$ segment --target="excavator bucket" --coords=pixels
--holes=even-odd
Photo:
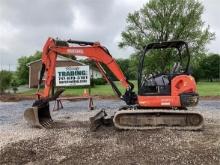
[[[38,112],[38,108],[36,107],[32,107],[27,109],[26,109],[24,113],[24,118],[30,125],[34,127],[38,127],[41,128],[42,126],[39,121]]]
[[[40,128],[43,127],[49,127],[52,123],[53,121],[50,114],[49,106],[49,102],[41,102],[41,104],[38,103],[40,103],[39,101],[35,101],[35,104],[34,102],[33,107],[26,109],[24,113],[24,117],[25,119],[31,126]]]
[[[37,100],[33,103],[32,107],[25,110],[24,114],[24,118],[27,122],[29,124],[33,127],[37,127],[40,128],[44,127],[49,128],[53,122],[53,121],[50,114],[49,102],[57,99],[64,90],[65,89],[58,89],[55,94],[51,97],[47,99],[43,99]]]

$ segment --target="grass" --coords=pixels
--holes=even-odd
[[[197,86],[199,95],[202,96],[220,96],[220,82],[198,82]]]
[[[218,82],[199,82],[197,85],[198,92],[200,96],[220,96],[220,83]],[[108,96],[113,96],[115,95],[110,85],[97,85],[93,88],[91,88],[91,95]],[[80,95],[82,95],[85,88],[80,88],[74,87],[76,88],[68,88],[65,90],[64,95],[82,96]],[[22,92],[21,93],[21,94],[28,95],[33,95],[36,91],[36,89],[30,89],[30,90]],[[125,90],[124,89],[120,84],[119,82],[116,82],[116,84],[119,89],[122,93],[123,94]],[[137,91],[137,85],[136,81],[132,81],[134,84],[136,88],[135,87],[135,91]]]

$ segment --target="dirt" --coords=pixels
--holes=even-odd
[[[200,96],[200,99],[205,100],[220,100],[220,96]]]
[[[34,95],[30,95],[16,94],[1,94],[0,97],[0,101],[5,102],[11,102],[27,100],[32,100],[36,98]],[[112,99],[118,99],[118,97],[116,96],[101,96],[95,95],[91,97],[94,97],[92,98],[99,99],[107,99],[105,100]],[[220,100],[220,96],[200,96],[200,99],[203,100]],[[65,97],[72,97],[72,95],[65,95]],[[81,100],[79,99],[75,99],[76,101]],[[77,95],[76,98],[78,97]]]
[[[214,102],[207,101],[202,103],[196,110],[201,112],[205,118],[205,126],[203,131],[181,131],[165,129],[156,130],[140,131],[133,130],[131,131],[119,131],[112,127],[102,127],[96,132],[90,132],[88,118],[93,115],[99,110],[91,111],[75,111],[74,109],[70,111],[66,109],[53,113],[56,127],[51,129],[36,129],[28,127],[23,120],[19,120],[14,124],[2,124],[6,126],[0,128],[0,164],[128,164],[132,165],[145,164],[214,164],[220,164],[220,116],[219,101],[216,101],[216,107],[210,107]],[[102,103],[106,105],[115,103],[114,101]]]
[[[0,101],[5,102],[16,102],[14,101],[18,102],[16,101],[28,100],[32,100],[36,97],[32,95],[28,95],[14,94],[0,94]]]

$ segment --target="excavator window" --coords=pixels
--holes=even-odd
[[[171,80],[177,75],[183,74],[187,74],[188,70],[189,56],[188,51],[188,47],[186,43],[182,41],[173,41],[169,42],[163,42],[163,44],[159,43],[153,43],[151,44],[146,46],[145,51],[145,52],[140,59],[138,80],[139,91],[138,92],[139,95],[170,95],[171,91]],[[153,62],[151,61],[157,61],[157,63]]]

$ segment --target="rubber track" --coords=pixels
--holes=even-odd
[[[155,129],[166,128],[180,130],[199,130],[203,129],[204,121],[204,120],[203,116],[199,113],[194,111],[182,110],[120,110],[115,113],[113,120],[113,122],[116,128],[121,129],[129,129],[142,130]],[[127,114],[131,116],[131,114],[137,115],[139,114],[143,114],[144,117],[144,114],[152,114],[152,119],[155,118],[161,114],[166,114],[167,117],[169,113],[172,117],[172,115],[180,115],[181,118],[181,114],[186,116],[187,115],[197,115],[201,120],[197,126],[170,126],[166,125],[152,126],[147,125],[143,126],[132,126],[120,125],[119,120],[120,120],[119,117],[124,114]],[[132,119],[135,120],[135,117]]]

